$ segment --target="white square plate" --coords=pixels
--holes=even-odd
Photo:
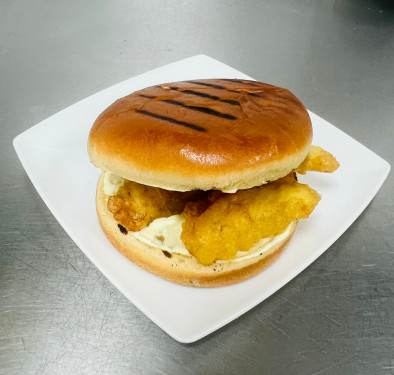
[[[310,112],[314,129],[314,144],[319,145],[333,153],[341,163],[340,169],[331,175],[311,173],[301,179],[322,194],[323,198],[309,219],[300,223],[292,240],[278,260],[257,276],[238,284],[221,288],[203,289],[181,286],[168,282],[148,273],[134,265],[116,251],[103,234],[97,220],[95,208],[95,190],[100,171],[89,162],[87,151],[87,139],[90,128],[97,116],[108,106],[117,99],[143,87],[165,82],[203,78],[251,78],[207,56],[199,55],[154,70],[122,82],[85,99],[52,116],[14,138],[14,147],[27,173],[38,192],[55,217],[74,241],[95,265],[131,302],[173,338],[181,342],[188,343],[198,340],[233,320],[267,298],[302,271],[324,252],[356,219],[376,194],[389,172],[390,164],[329,123]]]

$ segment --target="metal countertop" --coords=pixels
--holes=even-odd
[[[16,135],[64,108],[98,91],[138,74],[180,59],[199,54],[211,56],[257,79],[290,89],[315,113],[335,125],[392,164],[394,160],[394,10],[389,1],[359,0],[208,1],[76,1],[0,1],[0,156],[1,175],[0,250],[0,374],[341,374],[394,374],[394,181],[391,173],[373,201],[349,229],[314,263],[275,294],[238,319],[194,344],[181,344],[173,340],[132,305],[92,264],[66,234],[37,194],[14,152],[12,141]]]

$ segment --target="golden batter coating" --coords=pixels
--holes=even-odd
[[[204,192],[199,191],[185,192],[186,193],[165,190],[136,183],[131,181],[125,180],[124,185],[120,187],[116,195],[109,197],[107,207],[117,221],[128,230],[133,231],[138,231],[149,225],[155,219],[161,217],[168,217],[182,212],[186,203],[187,202],[204,196]]]
[[[228,260],[234,258],[238,251],[246,251],[261,239],[274,236],[283,232],[291,222],[308,217],[320,200],[320,195],[308,186],[297,182],[294,175],[291,174],[283,178],[260,187],[239,191],[234,194],[224,194],[213,203],[204,211],[198,215],[198,210],[192,210],[193,203],[188,203],[188,207],[185,211],[186,215],[181,238],[189,252],[201,263],[205,265],[210,265],[216,260]]]
[[[234,258],[238,251],[246,251],[261,239],[274,236],[284,231],[291,222],[308,217],[320,199],[320,195],[306,185],[297,183],[295,173],[289,175],[273,182],[247,190],[239,190],[235,193],[228,194],[217,191],[205,191],[177,192],[148,186],[125,180],[124,185],[120,187],[116,195],[109,197],[107,207],[117,221],[129,231],[138,231],[149,225],[152,221],[160,217],[167,217],[184,212],[186,219],[184,223],[181,238],[189,252],[202,264],[207,265],[212,264],[216,259],[227,260]],[[304,161],[294,172],[302,174],[309,170],[323,172],[331,172],[337,169],[339,164],[331,154],[317,146],[312,146],[308,155]]]
[[[336,170],[339,166],[339,164],[333,155],[318,146],[311,146],[310,150],[307,156],[300,166],[295,169],[294,171],[300,174],[304,174],[308,171],[314,171],[321,172],[330,173]]]

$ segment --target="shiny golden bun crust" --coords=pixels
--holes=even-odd
[[[308,154],[312,138],[312,127],[308,113],[302,103],[288,90],[263,83],[243,80],[217,79],[178,82],[149,87],[118,100],[105,110],[96,120],[89,135],[88,148],[90,159],[97,167],[133,181],[170,190],[216,189],[227,191],[250,188],[282,177],[298,166]]]
[[[106,204],[107,197],[103,190],[103,173],[98,182],[96,198],[96,204],[99,221],[102,228],[106,236],[118,251],[127,258],[140,267],[167,280],[183,285],[199,287],[218,287],[233,284],[247,279],[257,274],[273,262],[280,254],[292,236],[296,227],[295,224],[293,230],[285,241],[270,251],[258,257],[237,262],[217,262],[210,266],[203,266],[193,257],[187,257],[180,255],[165,253],[159,248],[150,246],[138,240],[133,236],[132,232],[124,233],[118,228],[118,223],[107,209]]]

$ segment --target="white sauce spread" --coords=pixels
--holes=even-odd
[[[165,218],[159,218],[155,220],[148,226],[137,232],[132,232],[135,237],[142,242],[169,252],[186,256],[191,256],[181,240],[182,225],[185,219],[185,215],[181,214],[179,215],[175,215]],[[292,230],[295,223],[293,222],[288,226],[284,232],[276,236],[262,239],[247,251],[237,253],[235,258],[229,261],[235,262],[259,256],[263,253],[270,251],[274,247],[284,241]]]
[[[138,232],[132,232],[137,239],[151,246],[159,247],[160,249],[165,250],[171,253],[175,253],[191,257],[191,255],[185,247],[181,239],[182,227],[185,217],[183,214],[179,214],[168,217],[155,219],[149,226],[142,229]]]
[[[183,214],[179,214],[164,218],[159,218],[155,220],[148,226],[137,232],[128,232],[134,235],[137,239],[151,246],[157,247],[168,252],[191,257],[191,255],[186,248],[181,239],[182,227],[185,217]],[[268,252],[274,247],[285,240],[293,229],[295,222],[292,222],[283,233],[276,236],[262,239],[251,247],[248,251],[236,253],[236,258],[229,261],[235,262],[259,256],[263,253]],[[105,172],[104,179],[104,193],[109,196],[117,194],[118,188],[124,184],[124,179],[108,172]]]
[[[111,196],[116,194],[118,190],[124,183],[124,179],[121,177],[116,175],[109,172],[104,172],[104,192],[107,196]]]

